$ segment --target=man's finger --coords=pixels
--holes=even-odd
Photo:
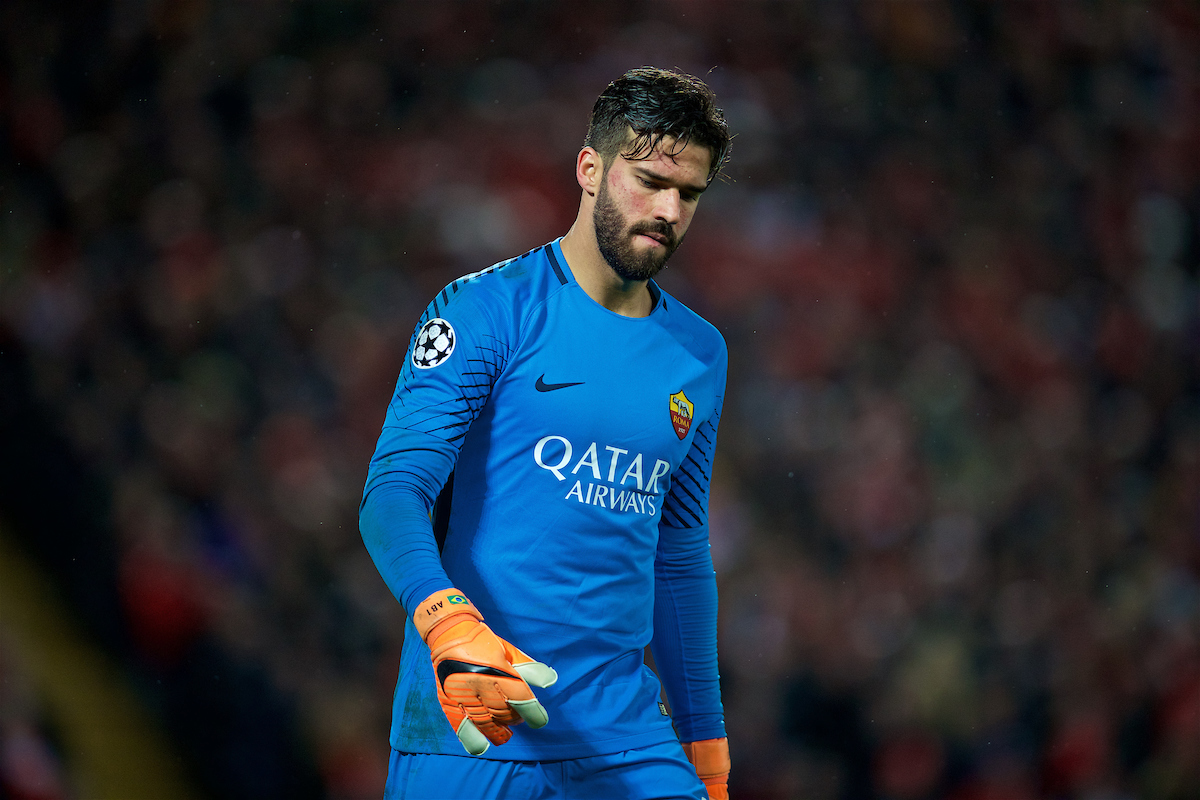
[[[477,756],[483,754],[490,747],[490,743],[469,718],[465,717],[456,732],[460,741],[469,754]]]
[[[531,661],[513,664],[514,669],[528,684],[541,688],[546,688],[556,683],[558,676],[554,669],[545,664],[531,660]]]
[[[545,726],[548,722],[548,714],[543,706],[535,698],[527,700],[508,700],[509,704],[531,728],[536,729]]]

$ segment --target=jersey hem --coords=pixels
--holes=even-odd
[[[556,745],[522,746],[510,742],[503,745],[490,747],[483,755],[473,756],[462,750],[458,752],[448,752],[440,750],[405,747],[390,742],[391,748],[399,753],[460,756],[465,758],[504,761],[550,762],[570,760],[595,756],[610,755],[628,750],[679,741],[678,737],[669,729],[597,741]]]

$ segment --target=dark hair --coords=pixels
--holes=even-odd
[[[692,141],[711,150],[712,160],[706,181],[711,182],[728,159],[730,147],[730,135],[721,109],[717,108],[715,95],[703,81],[688,74],[652,67],[641,67],[630,70],[609,85],[595,102],[584,145],[595,149],[604,160],[606,171],[618,154],[631,161],[649,158],[665,137],[672,137],[676,143],[664,154],[674,157]],[[629,128],[635,136],[626,148]]]

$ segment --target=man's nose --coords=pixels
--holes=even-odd
[[[656,199],[655,217],[673,225],[680,221],[681,213],[681,200],[679,190],[672,188],[660,190]]]

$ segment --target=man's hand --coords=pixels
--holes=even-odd
[[[455,588],[433,594],[423,602],[413,615],[417,630],[430,648],[439,701],[452,727],[468,753],[478,756],[486,751],[490,743],[501,745],[511,738],[510,726],[525,721],[533,728],[543,727],[548,721],[547,712],[533,695],[530,684],[544,689],[557,681],[557,673],[547,665],[537,662],[511,644],[495,635],[469,600]]]
[[[696,770],[707,790],[710,800],[729,800],[728,789],[728,778],[731,766],[727,738],[718,738],[682,744],[686,755]]]

